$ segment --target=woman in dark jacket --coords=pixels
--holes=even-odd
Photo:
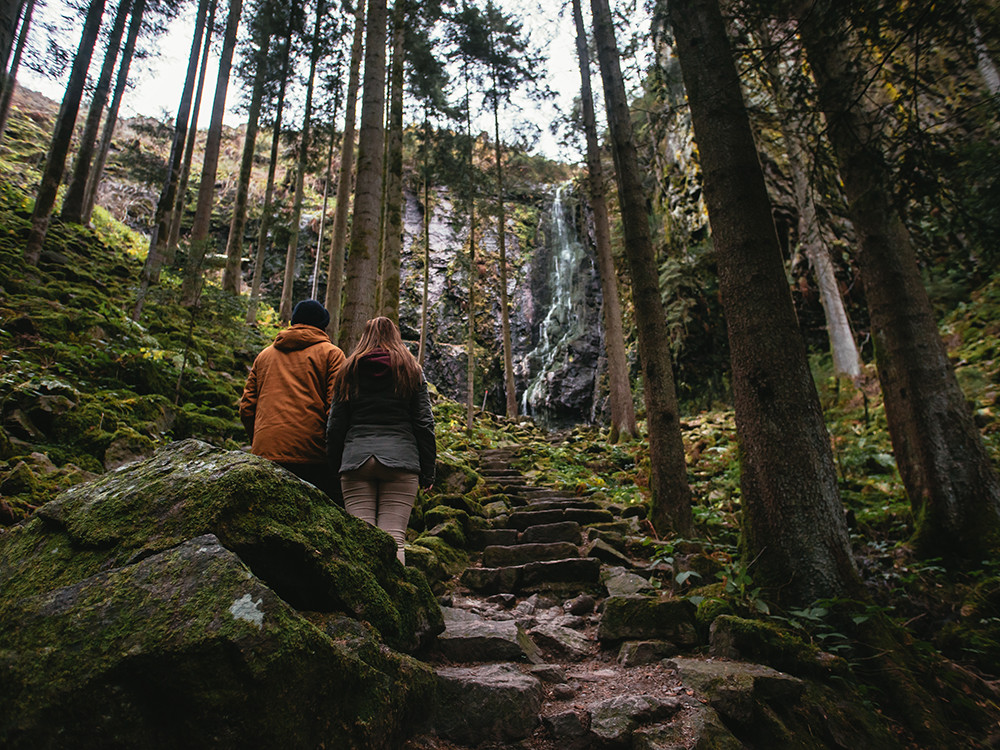
[[[359,343],[338,372],[327,428],[327,449],[332,465],[340,471],[345,510],[388,533],[396,540],[398,560],[405,563],[404,548],[406,528],[419,486],[427,488],[433,484],[436,458],[434,423],[426,384],[420,367],[401,339],[399,330],[389,318],[379,317],[368,321]]]

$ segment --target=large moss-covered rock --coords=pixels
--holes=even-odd
[[[837,689],[820,681],[801,679],[758,664],[688,658],[677,658],[667,663],[676,669],[681,682],[693,689],[699,698],[719,714],[726,725],[746,746],[776,748],[894,748],[903,744],[886,727],[884,718],[842,682]]]
[[[382,748],[399,741],[412,721],[431,706],[433,675],[425,665],[393,652],[358,653],[316,628],[273,592],[213,535],[203,535],[135,562],[97,573],[78,582],[4,603],[2,615],[3,635],[0,664],[5,675],[5,696],[0,713],[0,743],[9,748],[78,747],[322,747]]]
[[[441,611],[422,573],[397,563],[394,543],[386,534],[343,512],[318,491],[269,461],[190,440],[168,446],[152,457],[73,488],[43,506],[31,520],[0,534],[0,671],[11,674],[13,687],[0,706],[1,745],[5,737],[28,747],[64,744],[60,733],[78,725],[97,731],[102,720],[121,727],[125,746],[160,746],[143,738],[163,723],[177,733],[171,747],[207,743],[186,741],[198,724],[197,717],[247,715],[246,720],[218,721],[218,746],[254,745],[282,722],[307,724],[289,736],[291,746],[385,747],[379,740],[399,734],[410,711],[423,712],[427,672],[411,660],[383,648],[362,660],[310,623],[299,613],[335,613],[369,623],[384,643],[400,651],[414,650],[444,629]],[[189,702],[207,707],[187,724],[169,717],[194,711]],[[359,740],[339,740],[353,726]]]

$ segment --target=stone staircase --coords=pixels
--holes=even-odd
[[[439,677],[438,709],[425,732],[405,745],[408,750],[475,748],[578,749],[612,747],[655,749],[704,747],[737,748],[745,747],[723,724],[717,712],[702,701],[684,680],[684,675],[705,675],[704,660],[676,656],[698,644],[692,604],[683,600],[659,597],[652,579],[665,571],[651,564],[639,542],[644,508],[606,506],[593,498],[573,496],[534,486],[510,467],[510,450],[496,449],[481,453],[479,471],[495,494],[506,496],[506,512],[495,515],[490,526],[469,537],[476,564],[464,571],[442,602],[446,627],[427,659]]]

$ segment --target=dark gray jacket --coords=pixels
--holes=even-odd
[[[433,417],[426,382],[408,399],[396,396],[391,379],[362,380],[359,392],[346,401],[334,400],[330,411],[327,428],[327,451],[332,465],[342,473],[360,468],[369,458],[374,457],[385,466],[418,473],[421,487],[427,487],[434,483],[436,451]]]

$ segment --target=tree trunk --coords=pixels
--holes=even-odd
[[[378,245],[381,208],[383,155],[384,145],[383,115],[385,100],[385,46],[387,30],[386,0],[371,0],[369,5],[365,47],[365,70],[357,173],[350,249],[346,265],[346,294],[339,336],[340,349],[351,351],[359,340],[366,322],[373,316],[376,278],[378,270]]]
[[[271,210],[275,178],[279,152],[282,118],[288,75],[291,44],[291,29],[289,26],[284,42],[280,83],[275,112],[275,119],[272,129],[272,138],[268,173],[254,262],[254,270],[246,319],[247,325],[254,325],[256,321],[256,309],[259,301],[265,252],[268,245],[268,236],[271,220]]]
[[[605,344],[608,366],[611,419],[610,442],[615,444],[620,438],[631,439],[638,436],[635,413],[629,379],[616,270],[613,261],[608,214],[600,149],[598,142],[590,73],[590,59],[580,0],[573,0],[573,12],[576,29],[576,43],[581,76],[581,98],[587,157],[589,200],[594,219],[594,230],[603,300],[602,310],[605,329]]]
[[[849,595],[858,584],[829,440],[786,279],[764,179],[718,2],[671,0],[669,10],[703,172],[703,183],[718,266],[720,290],[729,336],[736,422],[739,441],[745,554],[755,581],[785,606],[805,606],[819,598]]]
[[[103,63],[80,138],[72,177],[64,196],[60,218],[66,222],[80,224],[83,220],[85,194],[101,120],[110,91],[111,80],[117,60],[132,0],[120,0],[113,25],[108,40]]]
[[[199,297],[204,275],[203,268],[204,259],[211,243],[209,234],[221,140],[225,103],[243,0],[230,0],[229,11],[221,55],[212,115],[206,141],[197,206],[191,234],[189,263],[182,287],[182,303],[188,306],[195,306]]]
[[[986,89],[992,97],[997,98],[1000,93],[1000,71],[983,35],[982,31],[973,11],[966,0],[960,0],[959,4],[963,14],[966,18],[976,57],[977,67]]]
[[[267,60],[270,49],[270,35],[266,29],[261,29],[258,33],[258,48],[256,72],[247,117],[247,123],[236,193],[227,246],[227,259],[222,278],[222,289],[235,296],[239,295],[242,282],[242,271],[241,266],[247,210],[247,201],[260,115],[267,72]]]
[[[169,230],[165,239],[165,257],[167,263],[173,261],[179,242],[187,198],[193,155],[197,142],[198,124],[207,70],[207,63],[214,31],[214,22],[217,5],[217,0],[211,0],[205,36],[198,71],[198,76],[184,150],[183,162],[178,177],[178,184],[169,219]]]
[[[806,142],[811,113],[804,115],[801,106],[796,106],[782,76],[776,54],[765,57],[765,72],[778,109],[779,119],[784,115],[782,131],[785,139],[794,199],[798,214],[798,243],[808,259],[815,275],[826,322],[834,372],[838,376],[844,376],[856,382],[862,371],[862,362],[846,311],[828,248],[823,240],[815,198],[815,190],[809,180],[811,162],[810,149]],[[770,49],[774,47],[773,33],[766,25],[760,30],[763,45]],[[797,67],[801,60],[793,59],[792,65]]]
[[[471,203],[469,238],[469,272],[468,309],[467,356],[467,420],[466,427],[467,433],[471,434],[474,426],[475,404],[474,396],[475,390],[475,345],[476,341],[475,328],[475,290],[477,275],[475,245],[476,222],[475,209],[475,203],[474,198]]]
[[[13,94],[16,87],[16,78],[20,63],[27,40],[35,4],[35,0],[27,0],[24,10],[23,17],[18,35],[17,42],[10,65],[5,71],[2,77],[2,94],[0,94],[0,140],[2,140],[6,127]]]
[[[506,223],[502,161],[503,153],[499,128],[499,103],[497,94],[493,103],[495,148],[497,183],[497,231],[502,339],[504,366],[504,378],[506,402],[506,415],[514,418],[518,414],[516,391],[513,370],[511,334],[507,282]],[[495,67],[493,73],[493,84],[494,92],[500,91]]]
[[[318,299],[318,294],[320,267],[329,197],[329,189],[332,176],[332,163],[335,144],[335,134],[331,127],[330,140],[328,148],[328,156],[324,179],[323,199],[316,247],[312,286],[310,299]],[[331,121],[336,122],[336,107]]]
[[[281,321],[286,324],[291,320],[293,307],[293,293],[295,274],[295,266],[300,236],[300,225],[302,206],[304,195],[304,181],[308,160],[315,73],[320,49],[320,28],[323,16],[324,6],[323,0],[318,0],[316,20],[312,43],[304,113],[299,145],[295,189],[290,226],[290,237],[287,249],[279,313]]]
[[[87,180],[84,198],[83,223],[90,223],[99,186],[102,179],[105,165],[110,149],[112,137],[116,126],[120,106],[127,83],[130,66],[132,61],[146,6],[145,0],[134,0],[131,15],[131,21],[119,67],[114,90],[95,158]]]
[[[422,188],[423,200],[422,231],[424,250],[423,284],[421,304],[420,331],[417,359],[418,363],[423,367],[426,351],[428,316],[430,257],[430,171],[429,156],[430,148],[429,144],[430,132],[428,115],[425,107],[424,118],[423,171],[424,175]]]
[[[388,134],[387,141],[385,227],[382,260],[380,314],[398,323],[401,252],[403,236],[403,156],[402,152],[403,130],[404,76],[404,30],[406,3],[401,0],[396,0],[393,17],[392,60],[389,89],[390,93]]]
[[[849,212],[860,242],[859,266],[868,304],[877,365],[895,457],[911,503],[916,526],[913,542],[919,555],[978,562],[989,556],[1000,542],[1000,484],[951,366],[919,271],[911,239],[893,203],[892,177],[880,140],[879,124],[869,102],[872,90],[869,71],[860,69],[866,56],[845,27],[841,10],[828,2],[816,2],[797,16],[808,62],[817,81],[819,106],[825,115],[849,205]]]
[[[624,233],[624,244],[630,268],[647,418],[650,460],[651,522],[658,533],[688,534],[692,526],[691,500],[673,376],[668,332],[658,284],[658,266],[650,235],[646,197],[643,190],[616,42],[607,0],[591,0],[597,47],[613,144]]]
[[[474,151],[475,143],[472,136],[472,121],[470,87],[469,62],[465,59],[464,64],[465,93],[466,137],[468,143],[467,194],[470,221],[469,230],[469,275],[468,306],[467,310],[468,320],[467,347],[467,406],[466,432],[471,436],[474,426],[475,404],[474,398],[475,380],[475,344],[476,340],[475,327],[475,291],[477,275],[475,244],[476,229],[474,161]]]
[[[191,103],[202,37],[204,33],[208,0],[200,0],[196,18],[185,81],[176,117],[174,131],[164,184],[156,208],[148,253],[142,271],[136,301],[131,316],[133,321],[139,321],[149,286],[158,282],[160,271],[164,258],[165,238],[169,231],[170,213],[177,185],[177,178],[183,152],[188,118],[190,113]]]
[[[354,146],[357,94],[360,83],[360,70],[363,48],[363,43],[365,4],[364,0],[358,0],[355,18],[355,25],[345,109],[345,124],[342,140],[336,203],[334,216],[325,301],[325,305],[330,314],[330,321],[327,331],[333,341],[339,341],[345,255],[347,220],[352,190],[352,176],[354,160]]]
[[[87,13],[79,46],[70,73],[64,96],[56,122],[31,220],[32,224],[24,252],[25,261],[31,265],[37,265],[47,232],[59,185],[63,175],[67,155],[85,84],[87,71],[97,39],[104,7],[104,0],[91,0]]]
[[[5,68],[13,46],[19,18],[23,3],[19,0],[3,0],[0,10],[0,57]]]

